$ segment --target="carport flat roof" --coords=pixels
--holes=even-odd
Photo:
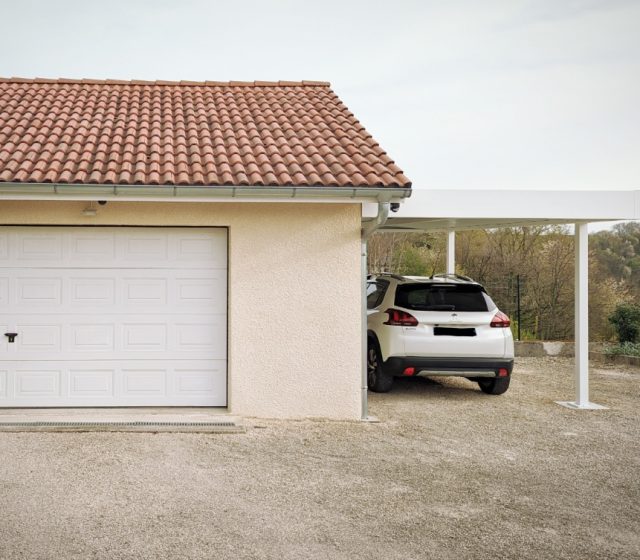
[[[387,231],[435,231],[483,229],[514,226],[640,219],[640,189],[632,189],[534,190],[470,189],[434,189],[414,188],[411,197],[403,202],[398,211],[390,213],[387,221],[381,229]],[[377,204],[366,204],[363,210],[363,222],[373,219],[377,212]]]

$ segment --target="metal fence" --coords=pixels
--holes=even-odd
[[[573,334],[573,321],[566,321],[565,313],[559,314],[557,309],[542,303],[534,295],[532,286],[525,276],[515,275],[496,280],[489,279],[483,280],[478,278],[498,307],[510,317],[513,335],[516,340],[564,340],[571,339]]]
[[[522,340],[523,329],[528,334],[533,326],[532,321],[528,320],[531,313],[527,313],[527,309],[523,310],[522,301],[522,296],[526,282],[524,278],[519,275],[513,277],[509,277],[500,281],[480,280],[491,297],[499,308],[509,316],[512,322],[512,328],[514,337],[518,340]]]

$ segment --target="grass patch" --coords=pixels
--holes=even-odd
[[[626,342],[615,346],[609,347],[604,351],[608,355],[616,355],[631,356],[640,357],[640,343]]]

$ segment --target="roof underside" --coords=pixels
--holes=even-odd
[[[30,183],[135,185],[369,187],[410,187],[410,181],[350,112],[325,82],[164,82],[20,79],[0,79],[0,183]]]
[[[487,229],[505,227],[544,225],[603,221],[640,219],[640,190],[616,190],[612,189],[584,190],[534,190],[452,189],[414,189],[410,201],[401,205],[398,212],[391,212],[381,231],[407,232]],[[364,207],[363,221],[370,221],[377,214],[377,207],[372,204]]]

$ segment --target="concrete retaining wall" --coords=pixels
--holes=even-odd
[[[561,341],[515,341],[515,355],[518,357],[545,357],[549,356],[560,357],[574,357],[574,343]],[[590,351],[602,351],[602,343],[592,343],[590,346]]]
[[[516,357],[575,357],[574,342],[557,341],[515,341],[515,353]],[[599,342],[594,342],[589,344],[589,359],[595,361],[611,364],[616,364],[640,367],[640,357],[627,356],[609,355],[604,352],[606,344]]]

